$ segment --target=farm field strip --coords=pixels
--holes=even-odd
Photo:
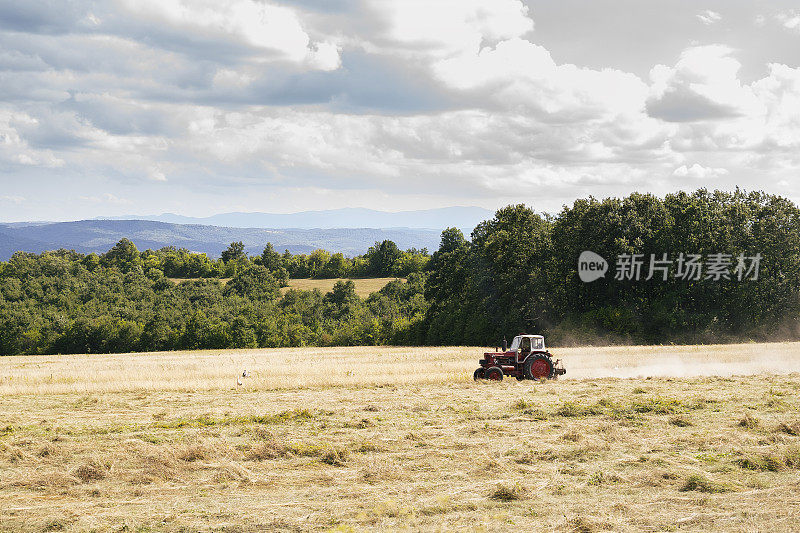
[[[486,348],[472,347],[345,347],[323,348],[306,347],[244,350],[219,350],[125,354],[18,356],[0,358],[0,395],[19,394],[81,393],[150,390],[194,391],[237,388],[236,378],[245,368],[252,374],[241,386],[247,390],[267,390],[324,387],[448,383],[467,382]],[[800,342],[786,343],[691,346],[653,346],[589,347],[553,349],[554,357],[563,359],[568,374],[560,379],[719,376],[800,373]]]
[[[336,282],[350,280],[354,282],[356,294],[361,298],[365,298],[374,292],[377,292],[390,282],[402,278],[388,277],[382,278],[345,278],[323,279],[299,278],[288,280],[288,286],[281,289],[281,292],[284,293],[291,289],[308,290],[319,289],[321,292],[326,293],[331,291]]]
[[[332,278],[328,279],[298,278],[289,279],[288,286],[281,288],[281,293],[284,294],[291,289],[308,290],[312,290],[317,289],[324,293],[330,292],[337,281],[345,281],[350,280],[354,282],[356,294],[362,298],[366,298],[371,294],[380,290],[388,283],[397,279],[405,280],[404,278],[386,277],[381,278]],[[212,279],[217,280],[224,285],[228,283],[231,278],[167,278],[175,284],[194,281],[200,279]]]

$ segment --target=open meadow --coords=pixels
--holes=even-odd
[[[306,290],[312,290],[317,289],[324,293],[330,292],[337,281],[347,281],[347,278],[320,279],[308,278],[297,278],[295,279],[289,279],[287,287],[281,288],[281,292],[285,294],[289,289]],[[377,278],[349,278],[354,282],[356,294],[362,298],[366,298],[371,294],[380,290],[390,282],[402,278],[386,277],[381,277]]]
[[[371,294],[380,290],[390,282],[396,279],[405,279],[392,277],[380,277],[376,278],[329,278],[322,279],[310,278],[297,278],[289,279],[287,286],[280,289],[283,295],[291,289],[302,290],[312,290],[317,289],[324,293],[330,292],[333,288],[336,282],[350,280],[354,282],[356,294],[362,298],[366,298]],[[189,281],[194,281],[198,278],[169,278],[173,283],[177,284]],[[231,278],[222,278],[218,280],[224,285],[229,282]],[[214,279],[212,278],[201,278],[204,279]]]
[[[483,349],[472,347],[358,347],[179,352],[111,355],[26,356],[0,358],[0,531],[244,531],[479,530],[494,531],[795,531],[800,518],[800,342],[770,344],[583,348],[553,349],[569,371],[563,379],[546,382],[473,382],[471,376]],[[251,375],[236,382],[245,368]]]

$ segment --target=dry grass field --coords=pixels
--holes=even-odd
[[[501,383],[470,381],[481,348],[311,348],[142,354],[17,357],[0,358],[0,531],[420,531],[796,531],[800,518],[800,343],[714,346],[574,348],[554,351],[568,369],[567,379],[541,383],[506,380]],[[252,374],[237,386],[236,378],[245,368]]]
[[[315,279],[303,278],[301,279],[290,279],[288,286],[281,289],[283,294],[290,289],[311,290],[318,289],[323,293],[330,292],[337,281],[347,281],[343,278],[329,279]],[[355,290],[359,297],[364,298],[368,297],[372,293],[378,291],[388,283],[399,278],[389,277],[384,278],[356,278],[352,279],[355,285]]]
[[[281,292],[284,293],[291,289],[311,290],[318,289],[323,293],[330,292],[337,281],[345,281],[346,278],[324,279],[298,278],[296,279],[290,279],[287,287],[282,287]],[[383,278],[353,278],[357,295],[362,298],[366,298],[371,294],[378,291],[388,283],[399,278],[389,277]],[[195,280],[191,278],[169,278],[173,283],[178,284],[187,281]],[[221,278],[219,281],[224,285],[232,278]]]

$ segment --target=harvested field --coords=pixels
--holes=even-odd
[[[569,379],[540,383],[506,380],[500,383],[470,381],[480,348],[343,348],[1,358],[0,372],[0,525],[11,531],[260,531],[462,530],[513,531],[793,531],[800,518],[800,346],[786,343],[695,347],[636,347],[553,350],[565,360]],[[238,387],[235,380],[245,367],[252,374]]]
[[[0,358],[0,394],[78,393],[153,390],[187,391],[235,388],[236,375],[246,368],[253,374],[244,387],[248,390],[264,390],[321,387],[452,383],[469,381],[483,351],[494,348],[464,347],[353,347],[183,351],[150,353],[34,356]],[[758,375],[763,373],[784,374],[800,372],[800,343],[787,343],[687,346],[645,346],[591,347],[552,349],[554,357],[563,359],[568,371],[563,380],[609,377],[624,378]]]

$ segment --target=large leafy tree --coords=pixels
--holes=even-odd
[[[232,242],[226,250],[221,253],[221,258],[225,263],[234,262],[242,260],[246,258],[245,248],[243,242],[239,241],[237,242]]]
[[[376,242],[374,246],[370,247],[366,255],[369,267],[369,273],[374,276],[391,276],[396,264],[402,255],[401,251],[393,241],[387,240],[380,242]]]
[[[142,260],[138,250],[134,243],[128,239],[122,239],[108,252],[102,256],[100,262],[107,267],[113,267],[125,272],[127,272],[136,267],[142,266]]]

